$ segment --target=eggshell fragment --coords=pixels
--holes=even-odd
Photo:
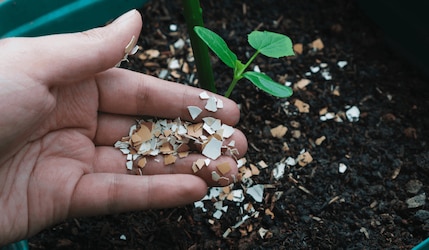
[[[288,129],[288,128],[282,125],[278,125],[278,126],[270,130],[272,136],[278,138],[282,138],[286,133]]]
[[[175,162],[177,158],[177,157],[171,154],[167,154],[169,155],[165,155],[164,158],[164,165],[169,165],[175,163]]]
[[[222,141],[220,141],[214,137],[211,137],[207,143],[204,147],[202,154],[211,159],[215,160],[221,155],[221,151]]]
[[[144,157],[142,158],[137,162],[139,163],[137,163],[140,168],[144,168],[146,166],[147,162],[146,158]]]
[[[199,95],[200,99],[204,100],[209,99],[209,96],[207,92],[205,91],[201,92]]]
[[[215,97],[213,96],[212,96],[207,100],[207,104],[205,105],[205,109],[212,112],[216,112],[217,110],[217,101]]]
[[[189,106],[187,107],[192,119],[195,120],[202,111],[203,110],[196,106]]]
[[[221,175],[224,175],[229,172],[231,171],[231,167],[229,163],[228,162],[224,162],[224,163],[219,164],[215,167],[223,174]]]

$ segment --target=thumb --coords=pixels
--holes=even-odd
[[[126,47],[134,46],[137,41],[141,30],[142,22],[141,16],[137,10],[131,10],[121,16],[112,23],[104,27],[93,29],[78,33],[64,34],[45,36],[34,38],[17,38],[16,41],[21,47],[21,53],[24,50],[28,56],[25,62],[28,67],[24,67],[29,75],[49,85],[57,84],[61,82],[71,82],[85,78],[106,70],[117,64],[124,56]],[[134,37],[134,44],[127,46]],[[19,46],[14,45],[15,49]]]

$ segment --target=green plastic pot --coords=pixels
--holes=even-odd
[[[425,250],[429,249],[429,238],[427,238],[427,239],[419,244],[413,248],[411,249],[414,250]]]
[[[2,247],[0,247],[0,250],[29,250],[29,246],[27,240],[23,240],[18,242]]]
[[[77,32],[104,25],[130,9],[142,7],[148,0],[51,0],[40,0],[36,1],[26,0],[0,0],[0,38],[22,36],[36,36],[59,33]]]

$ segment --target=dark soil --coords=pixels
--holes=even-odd
[[[220,219],[213,219],[214,207],[206,202],[207,213],[192,204],[184,207],[87,218],[70,219],[42,232],[29,240],[32,249],[350,249],[409,249],[429,236],[429,205],[424,194],[429,192],[427,182],[429,173],[428,116],[429,84],[416,68],[387,46],[383,33],[363,12],[355,1],[296,0],[292,1],[265,0],[251,1],[202,0],[206,26],[221,35],[243,61],[247,52],[252,52],[246,41],[246,35],[256,28],[286,34],[296,43],[303,43],[303,53],[290,58],[276,59],[259,58],[256,63],[262,71],[279,81],[295,83],[301,79],[308,79],[312,82],[303,89],[296,89],[293,96],[287,100],[274,98],[259,91],[248,82],[240,82],[231,98],[241,105],[242,117],[238,127],[247,135],[249,143],[246,166],[253,164],[259,167],[261,173],[250,178],[257,184],[266,184],[263,202],[259,203],[247,195],[242,203],[226,202],[229,207]],[[186,62],[189,55],[188,47],[173,50],[169,47],[180,38],[187,39],[186,27],[182,13],[180,1],[163,1],[153,0],[142,9],[144,24],[139,44],[145,49],[158,49],[162,54],[154,59],[142,60],[135,56],[125,66],[137,71],[158,76],[162,69],[167,69],[167,60],[173,57]],[[272,177],[272,172],[280,161],[288,157],[296,158],[304,150],[311,154],[313,161],[305,166],[288,166],[283,177],[277,180]],[[230,70],[213,57],[213,64],[219,92],[224,92],[231,75]],[[250,202],[260,215],[251,217],[223,239],[224,232],[243,218],[240,208]],[[170,71],[167,79],[191,85],[195,85],[193,63],[188,61],[192,72]],[[325,108],[342,118],[342,123],[333,120],[321,121],[319,112]],[[359,121],[350,122],[344,114],[351,105],[360,109]],[[274,138],[269,131],[279,125],[288,126],[288,131],[283,138]],[[321,72],[311,73],[310,67],[326,63],[324,70],[330,72],[332,79],[326,81]],[[296,98],[310,105],[310,113],[301,113],[293,104]],[[320,38],[324,44],[324,49],[316,50],[310,46],[313,41]],[[414,206],[407,200],[415,196],[424,198]],[[314,142],[323,135],[327,138],[319,146]],[[348,61],[344,69],[337,65],[337,61]],[[341,163],[348,167],[344,173],[338,172]],[[263,159],[268,168],[262,168],[257,164]],[[178,24],[178,30],[173,32],[169,24]],[[264,236],[259,233],[261,228],[269,230]],[[243,188],[238,184],[233,188]]]

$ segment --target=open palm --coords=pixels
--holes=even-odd
[[[168,166],[164,166],[156,160],[151,160],[141,176],[127,174],[124,155],[112,146],[115,141],[128,134],[128,129],[139,115],[190,119],[186,106],[204,106],[198,95],[200,90],[122,69],[112,68],[123,56],[125,47],[133,35],[138,36],[141,26],[141,17],[135,10],[109,26],[77,34],[49,36],[37,38],[21,38],[0,40],[0,145],[0,245],[32,235],[46,227],[69,217],[93,215],[151,208],[169,207],[186,204],[202,197],[206,192],[207,185],[215,185],[210,177],[210,169],[198,172],[198,176],[192,175],[191,164],[199,155],[192,155]],[[233,126],[238,120],[240,112],[234,102],[224,98],[225,108],[215,113],[206,112],[200,116],[214,116]],[[242,132],[236,131],[231,139],[236,141],[236,146],[241,155],[247,150],[246,140]],[[216,161],[236,163],[231,157],[223,156]],[[231,180],[238,170],[234,168],[228,174]]]

